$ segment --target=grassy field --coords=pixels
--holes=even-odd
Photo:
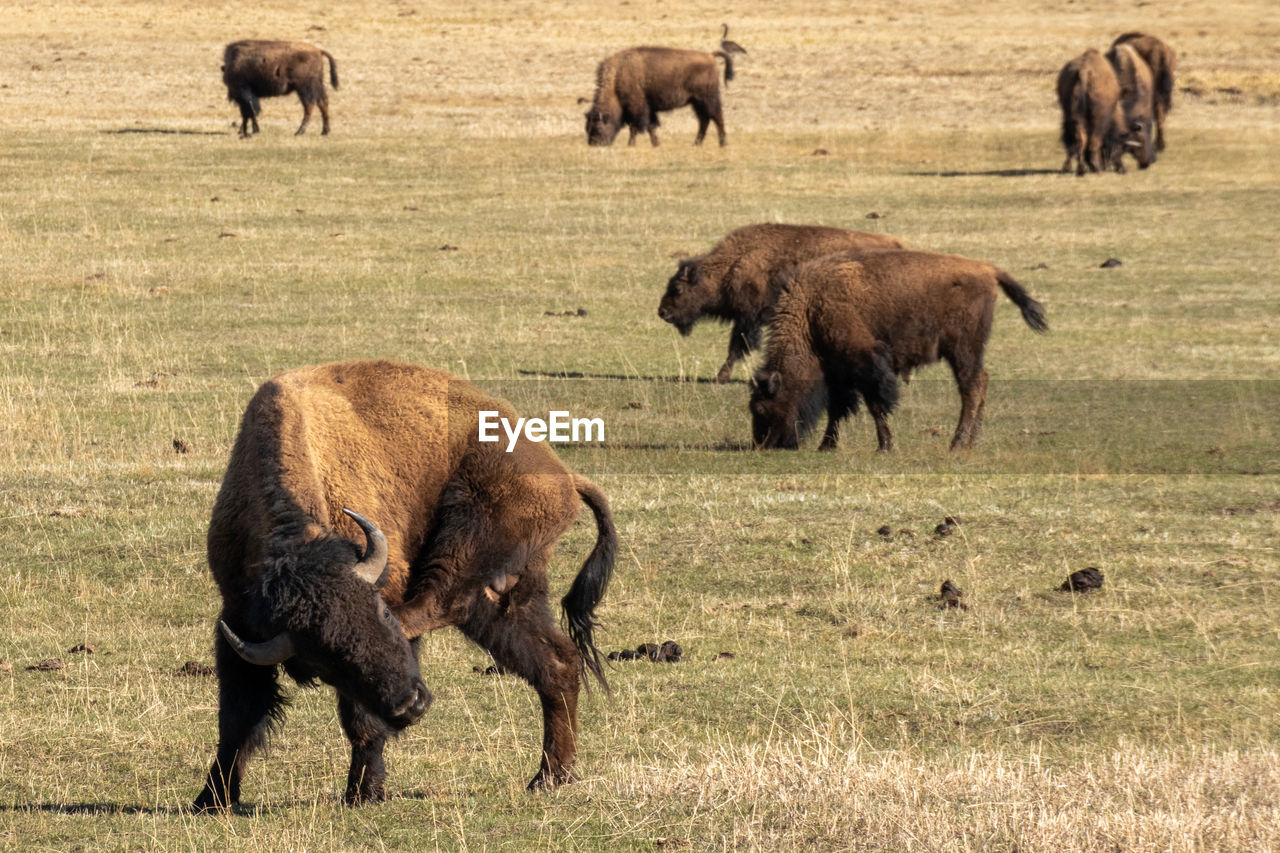
[[[390,849],[1280,850],[1280,323],[1276,241],[1280,200],[1280,17],[1267,2],[1047,3],[833,3],[513,3],[165,4],[108,0],[0,5],[0,683],[0,848],[25,850]],[[539,415],[554,406],[606,421],[605,446],[565,448],[561,456],[610,494],[623,547],[602,612],[605,651],[674,638],[687,653],[679,664],[626,663],[610,672],[613,694],[584,700],[578,785],[527,795],[541,732],[533,691],[517,681],[474,674],[487,656],[448,631],[423,642],[423,673],[437,704],[388,751],[388,803],[354,810],[338,804],[348,761],[330,690],[296,691],[288,722],[245,781],[245,810],[215,818],[188,814],[216,744],[216,680],[181,672],[186,662],[209,663],[218,596],[204,563],[204,529],[243,406],[258,383],[289,366],[357,357],[388,357],[449,369]],[[701,253],[734,226],[776,219],[892,232],[914,247],[984,257],[1011,271],[1046,306],[1052,332],[1038,337],[1002,301],[987,356],[992,382],[983,437],[972,454],[946,452],[959,404],[944,369],[923,371],[893,418],[899,450],[880,458],[866,418],[848,424],[838,454],[750,452],[745,382],[713,386],[728,332],[709,325],[682,339],[655,314],[678,253]],[[1078,179],[1062,175],[1053,80],[1064,61],[1131,28],[1164,36],[1182,57],[1167,152],[1151,170]],[[600,57],[637,42],[714,48],[722,20],[749,51],[725,97],[729,147],[692,148],[693,116],[664,116],[661,147],[588,149],[581,118]],[[222,44],[249,36],[314,40],[337,56],[342,88],[331,95],[333,134],[292,137],[302,111],[293,97],[265,100],[260,137],[239,141],[218,72]],[[563,591],[594,535],[584,520],[561,543],[552,583]],[[1106,573],[1102,591],[1074,596],[1056,587],[1086,565]],[[968,609],[940,609],[934,595],[945,578],[962,588]],[[946,515],[961,519],[950,537],[932,535]]]

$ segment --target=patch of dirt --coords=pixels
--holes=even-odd
[[[1280,500],[1275,500],[1261,504],[1245,507],[1225,507],[1219,510],[1219,514],[1225,516],[1252,516],[1262,514],[1275,514],[1280,513]]]
[[[206,677],[213,676],[215,672],[214,668],[210,665],[195,661],[188,661],[176,671],[176,675],[191,677]]]
[[[58,658],[48,658],[26,667],[26,671],[40,671],[45,672],[62,670],[65,666],[64,660]]]

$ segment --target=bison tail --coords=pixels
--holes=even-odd
[[[335,90],[339,89],[339,81],[336,67],[336,63],[332,55],[327,52],[322,50],[321,53],[328,59],[330,68],[330,83]]]
[[[726,85],[735,78],[732,55],[722,50],[713,51],[713,56],[723,59],[725,63],[724,81]]]
[[[1042,333],[1048,331],[1048,326],[1043,305],[1031,297],[1025,288],[1004,271],[1000,270],[997,274],[997,280],[1001,288],[1011,301],[1018,306],[1027,325],[1035,331]]]
[[[617,537],[608,501],[599,487],[584,477],[574,475],[573,479],[576,491],[595,517],[598,532],[595,545],[561,603],[568,621],[569,635],[580,653],[583,672],[590,671],[607,692],[609,688],[605,678],[599,652],[594,643],[593,632],[599,624],[594,612],[604,594],[612,573],[617,547]]]

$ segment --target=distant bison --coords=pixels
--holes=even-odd
[[[781,286],[780,273],[797,263],[843,250],[902,249],[902,242],[891,236],[823,226],[764,223],[746,226],[730,232],[707,254],[680,261],[676,273],[670,278],[658,310],[659,317],[674,326],[683,335],[688,335],[697,322],[705,316],[733,324],[727,358],[716,377],[718,383],[728,382],[737,361],[759,346],[761,329],[770,322]]]
[[[1027,324],[1036,331],[1047,330],[1043,307],[1005,272],[985,262],[949,255],[907,251],[832,254],[793,268],[779,299],[764,362],[754,378],[750,406],[754,444],[763,448],[796,448],[812,428],[825,404],[829,420],[820,449],[831,450],[837,446],[839,421],[855,411],[860,396],[875,420],[879,451],[892,450],[892,436],[886,419],[898,400],[898,376],[945,358],[952,370],[962,398],[961,416],[951,443],[952,449],[971,447],[978,437],[988,382],[982,359],[992,322],[997,286],[1019,307]]]
[[[305,687],[321,680],[337,690],[340,722],[353,750],[344,800],[350,804],[384,799],[383,752],[387,738],[424,715],[431,698],[421,679],[416,654],[421,633],[452,625],[491,654],[498,666],[529,681],[540,696],[544,729],[540,767],[529,787],[550,787],[571,780],[576,749],[579,678],[586,670],[605,683],[594,639],[595,613],[611,574],[617,540],[607,500],[595,484],[567,470],[545,443],[479,443],[479,411],[516,421],[508,405],[443,372],[391,362],[352,362],[294,369],[266,382],[248,403],[207,532],[209,566],[222,594],[221,621],[215,639],[219,692],[219,745],[196,809],[224,808],[239,801],[244,765],[285,711],[276,665]],[[547,568],[555,542],[575,520],[580,499],[593,511],[597,532],[594,547],[562,602],[568,621],[568,636],[557,627],[547,603]]]
[[[339,87],[335,61],[328,52],[307,43],[269,40],[242,40],[226,45],[222,69],[229,99],[239,105],[242,118],[240,137],[248,137],[250,123],[254,134],[259,132],[257,117],[261,110],[259,98],[283,95],[296,91],[304,108],[304,116],[296,134],[303,134],[310,120],[313,107],[319,107],[323,123],[322,134],[329,134],[328,99],[324,84],[324,57],[329,59],[330,83],[336,91]]]
[[[1062,172],[1070,171],[1072,160],[1076,161],[1076,175],[1083,175],[1085,171],[1102,172],[1108,162],[1119,163],[1119,155],[1126,129],[1120,99],[1120,84],[1110,63],[1096,50],[1091,48],[1062,67],[1057,82],[1057,92],[1062,114],[1062,142],[1067,153]]]
[[[1155,136],[1155,101],[1154,82],[1150,69],[1139,53],[1127,43],[1120,43],[1110,49],[1107,58],[1115,72],[1120,89],[1119,102],[1124,115],[1124,130],[1122,144],[1114,151],[1114,161],[1118,171],[1124,171],[1119,162],[1121,153],[1126,151],[1134,156],[1142,169],[1147,168],[1157,160]]]
[[[1161,152],[1165,149],[1164,126],[1167,114],[1171,111],[1177,58],[1175,50],[1157,37],[1137,32],[1130,32],[1117,37],[1112,46],[1127,44],[1134,48],[1147,64],[1151,71],[1154,81],[1155,97],[1156,149]]]
[[[593,146],[610,146],[624,124],[630,129],[628,145],[634,145],[638,133],[648,133],[653,146],[659,145],[656,130],[660,123],[658,113],[691,105],[700,123],[694,145],[702,144],[709,122],[715,122],[721,147],[726,143],[716,57],[725,61],[724,79],[726,83],[734,78],[732,54],[724,51],[707,52],[660,47],[635,47],[613,54],[600,63],[597,70],[597,87],[591,107],[586,114],[586,130],[589,144]]]

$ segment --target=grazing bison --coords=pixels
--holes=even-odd
[[[1155,93],[1154,107],[1156,128],[1156,151],[1165,150],[1164,127],[1165,119],[1172,106],[1172,95],[1174,87],[1174,75],[1177,65],[1177,56],[1173,48],[1158,38],[1138,32],[1129,32],[1118,37],[1113,43],[1112,48],[1122,43],[1127,44],[1134,48],[1147,64],[1153,76]]]
[[[707,52],[660,47],[636,47],[621,51],[603,60],[597,68],[597,87],[591,107],[586,114],[586,128],[589,145],[610,146],[624,124],[630,129],[628,145],[634,145],[637,134],[647,132],[653,146],[659,145],[656,130],[660,123],[657,113],[691,105],[700,123],[694,145],[702,144],[709,122],[715,122],[721,147],[726,143],[716,58],[725,60],[725,84],[734,78],[732,55],[724,51]]]
[[[836,448],[840,420],[854,413],[860,396],[875,420],[879,451],[893,449],[887,417],[898,401],[898,375],[907,376],[913,368],[945,359],[952,369],[962,400],[961,416],[951,444],[952,449],[971,447],[978,436],[988,383],[982,357],[992,322],[997,286],[1019,307],[1026,322],[1035,331],[1047,330],[1043,307],[1006,273],[988,263],[956,256],[910,251],[834,254],[794,267],[779,300],[763,364],[754,378],[750,406],[754,443],[761,448],[796,448],[813,426],[825,402],[829,420],[820,449]]]
[[[322,134],[329,134],[328,99],[324,84],[324,57],[329,59],[330,83],[336,91],[339,87],[335,61],[328,52],[307,43],[269,40],[242,40],[226,45],[222,69],[229,99],[239,105],[242,118],[240,137],[248,137],[250,122],[253,134],[259,132],[257,116],[260,112],[259,98],[283,95],[296,91],[304,108],[304,115],[296,134],[303,134],[310,120],[313,107],[319,107],[323,123]]]
[[[836,252],[863,249],[901,249],[903,243],[891,236],[823,226],[764,223],[746,226],[729,233],[707,254],[680,261],[676,272],[670,279],[658,310],[659,317],[677,328],[682,335],[688,335],[699,320],[706,316],[733,323],[727,359],[715,378],[719,384],[730,380],[735,363],[759,345],[761,328],[770,322],[781,285],[779,274],[796,263]]]
[[[1158,158],[1154,136],[1155,110],[1154,83],[1150,69],[1136,50],[1126,42],[1113,46],[1106,57],[1114,70],[1120,89],[1119,103],[1124,115],[1125,130],[1121,146],[1116,147],[1113,153],[1114,163],[1118,171],[1123,171],[1120,161],[1122,152],[1127,151],[1136,158],[1141,169],[1148,168]]]
[[[489,409],[515,423],[508,405],[443,372],[391,362],[350,362],[289,370],[262,385],[247,407],[214,510],[208,536],[208,562],[224,599],[215,652],[220,683],[218,748],[196,809],[224,808],[238,801],[246,760],[285,713],[276,664],[304,687],[321,680],[337,689],[340,721],[353,749],[344,801],[352,804],[383,799],[385,774],[382,755],[386,739],[424,714],[431,699],[419,676],[416,641],[424,632],[451,625],[491,653],[498,666],[529,681],[541,699],[544,730],[541,764],[529,787],[551,787],[572,779],[580,676],[588,671],[605,684],[594,639],[595,611],[611,574],[617,538],[607,501],[595,484],[570,472],[544,443],[478,443],[478,412]],[[548,605],[547,566],[556,540],[573,523],[580,499],[594,512],[597,542],[562,602],[569,635],[558,630]]]
[[[1061,171],[1069,172],[1073,158],[1076,162],[1076,175],[1084,175],[1086,167],[1093,172],[1102,172],[1107,162],[1118,163],[1120,147],[1127,131],[1120,102],[1120,86],[1113,68],[1102,54],[1091,48],[1062,67],[1057,82],[1057,92],[1063,115],[1062,126],[1062,143],[1068,152]]]

